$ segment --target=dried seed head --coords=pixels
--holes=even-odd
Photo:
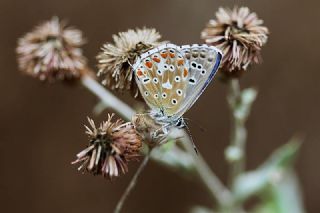
[[[54,81],[55,80],[71,80],[80,77],[86,69],[86,59],[82,54],[81,46],[85,43],[81,31],[71,27],[67,27],[64,22],[60,22],[57,17],[53,17],[52,19],[34,28],[34,30],[28,33],[18,40],[18,44],[17,49],[19,69],[27,74],[42,80]]]
[[[136,98],[139,94],[139,91],[134,79],[132,69],[130,65],[134,63],[136,59],[140,54],[145,52],[161,44],[159,40],[162,36],[154,29],[144,28],[140,29],[138,28],[134,30],[130,29],[125,32],[121,32],[117,35],[113,35],[113,39],[114,43],[108,43],[104,44],[100,52],[97,57],[99,63],[98,65],[99,69],[98,76],[103,76],[102,84],[106,85],[112,89],[119,90],[130,90],[132,95]]]
[[[125,123],[120,119],[115,122],[112,122],[113,114],[108,116],[108,120],[104,122],[97,128],[93,120],[88,118],[90,127],[85,126],[86,128],[86,132],[90,139],[88,147],[79,153],[77,155],[77,159],[71,164],[82,163],[78,170],[87,171],[95,175],[102,175],[108,178],[117,177],[128,172],[128,162],[132,160],[137,160],[140,155],[139,154],[142,147],[142,142],[140,137],[132,123],[129,122]]]
[[[204,39],[207,44],[216,46],[223,51],[224,55],[221,67],[223,73],[229,76],[237,77],[244,71],[245,71],[250,64],[259,63],[261,59],[260,51],[262,46],[267,42],[269,32],[267,27],[262,26],[263,21],[257,17],[256,13],[251,12],[247,7],[242,7],[238,8],[236,7],[232,10],[230,9],[220,8],[216,14],[216,19],[210,20],[206,27],[201,34],[201,38]]]

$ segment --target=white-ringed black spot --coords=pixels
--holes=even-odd
[[[170,53],[174,53],[174,50],[173,49],[169,49],[169,50]]]
[[[166,63],[163,67],[165,67],[163,68],[167,70],[168,69],[168,65]]]
[[[197,63],[196,62],[192,62],[191,65],[194,69],[195,68],[197,67]]]
[[[174,78],[175,82],[180,82],[181,78],[180,76],[175,76],[175,80]]]
[[[177,89],[176,91],[177,95],[181,96],[182,94],[182,90],[181,89]]]
[[[153,78],[153,81],[156,85],[159,81],[158,78],[154,77],[156,78]]]
[[[171,65],[170,64],[169,69],[172,73],[174,71],[174,67],[175,66]]]
[[[189,83],[192,85],[196,84],[196,79],[192,77],[192,78],[189,79]]]
[[[157,74],[160,75],[162,75],[162,71],[161,70],[157,70]]]
[[[177,100],[176,99],[172,99],[171,102],[174,106],[175,105],[177,104]]]
[[[165,98],[163,99],[167,98],[167,94],[165,92],[163,93],[162,94],[162,98]]]
[[[201,75],[205,75],[206,74],[206,70],[204,69],[201,70]]]
[[[154,98],[157,99],[158,99],[158,94],[154,94]]]
[[[200,64],[198,64],[197,67],[198,70],[200,70],[204,67]]]
[[[146,90],[144,93],[145,96],[148,96],[149,94],[148,90],[147,92]]]

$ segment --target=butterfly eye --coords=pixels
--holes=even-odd
[[[156,85],[159,81],[158,78],[154,77],[156,78],[153,78],[153,81]]]
[[[175,105],[177,104],[177,100],[176,99],[172,99],[171,102],[174,106]]]
[[[182,90],[181,89],[177,89],[176,92],[178,96],[181,96],[182,94]]]
[[[164,100],[167,96],[167,94],[166,93],[162,93],[162,98],[164,98]]]
[[[169,69],[172,73],[174,71],[174,67],[175,66],[171,65],[170,64]]]
[[[205,75],[206,74],[206,70],[204,69],[202,69],[201,74],[201,75]]]
[[[162,71],[161,70],[157,70],[157,74],[161,76],[162,75]]]
[[[148,90],[147,92],[146,90],[144,93],[145,96],[148,96],[149,94]]]
[[[176,81],[174,82],[180,82],[181,79],[180,76],[176,76],[174,80]]]

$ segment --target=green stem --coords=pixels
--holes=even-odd
[[[230,143],[232,148],[236,150],[239,154],[239,158],[235,160],[235,161],[231,163],[230,180],[230,185],[234,184],[234,180],[245,170],[245,150],[247,135],[247,131],[245,125],[245,118],[237,116],[237,108],[242,107],[241,105],[243,104],[241,98],[241,91],[238,79],[232,79],[229,83],[230,88],[228,97],[231,113],[231,139]]]
[[[200,154],[196,154],[191,140],[190,139],[190,138],[186,132],[182,130],[177,130],[179,131],[173,131],[171,135],[175,135],[175,137],[179,137],[183,140],[181,144],[186,151],[189,155],[193,156],[194,161],[195,165],[195,170],[200,179],[208,191],[211,195],[217,202],[220,207],[226,207],[230,205],[232,201],[232,196],[230,192],[223,184],[218,177],[214,174],[209,166]]]
[[[132,178],[130,182],[125,191],[118,202],[114,211],[114,213],[120,213],[123,206],[126,200],[131,192],[135,186],[137,182],[138,178],[142,172],[143,170],[146,166],[150,158],[151,153],[152,149],[151,148],[145,156],[142,162]]]

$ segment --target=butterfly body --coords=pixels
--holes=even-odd
[[[214,47],[210,47],[206,45],[189,45],[179,46],[172,44],[164,44],[141,55],[136,61],[133,67],[135,78],[141,94],[150,108],[150,116],[158,123],[162,125],[161,131],[165,134],[173,127],[184,127],[185,123],[182,117],[185,112],[193,105],[210,82],[214,76],[219,66],[222,55],[220,51]]]

